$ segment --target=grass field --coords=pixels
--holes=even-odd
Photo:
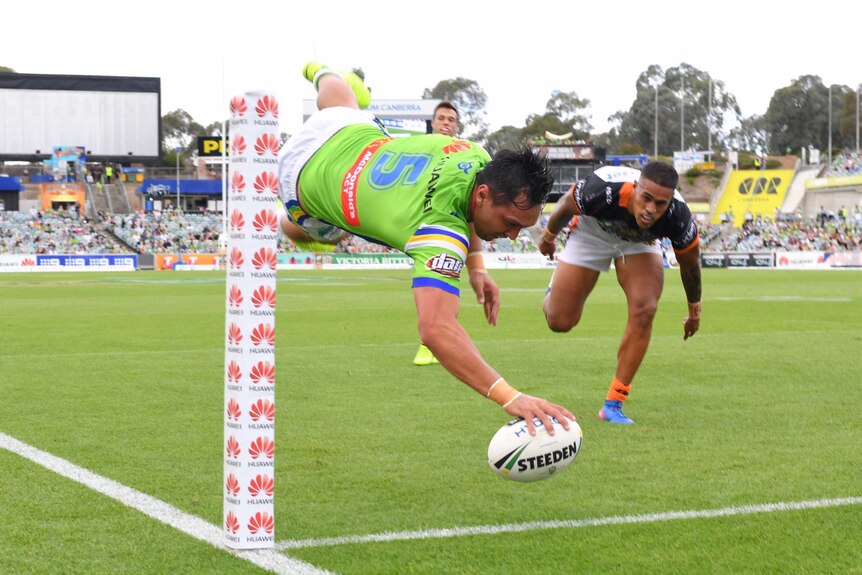
[[[277,317],[276,554],[296,563],[271,569],[291,573],[390,574],[609,573],[862,573],[862,272],[705,270],[703,327],[691,341],[682,341],[683,293],[676,271],[669,271],[651,346],[626,407],[636,426],[614,426],[595,419],[610,380],[625,319],[624,298],[611,273],[602,275],[580,325],[567,335],[548,331],[540,309],[549,271],[495,272],[504,300],[498,327],[488,327],[470,293],[465,293],[460,317],[486,358],[516,387],[566,405],[577,415],[584,432],[583,452],[567,471],[546,481],[522,485],[496,477],[486,463],[487,442],[508,415],[436,366],[412,366],[417,339],[408,272],[279,272]],[[224,281],[220,273],[139,272],[122,274],[0,274],[0,439],[18,441],[152,497],[219,530],[222,520]],[[0,573],[258,573],[264,567],[188,535],[7,449],[0,448]]]

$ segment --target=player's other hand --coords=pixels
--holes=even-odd
[[[477,302],[483,306],[487,321],[491,325],[496,325],[497,321],[500,304],[500,291],[498,286],[485,270],[470,270],[469,275],[470,284],[476,294]]]
[[[688,303],[689,315],[683,319],[684,327],[684,340],[686,340],[694,335],[699,330],[702,307],[700,302]]]
[[[539,251],[544,255],[552,259],[556,250],[556,242],[550,242],[542,238],[539,243]]]

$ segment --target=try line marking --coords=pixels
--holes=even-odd
[[[560,520],[531,522],[416,531],[389,532],[376,534],[297,540],[287,540],[276,543],[275,549],[280,550],[356,544],[388,542],[410,540],[449,538],[466,536],[521,532],[552,529],[575,528],[611,525],[652,523],[665,521],[721,517],[845,506],[862,504],[862,497],[848,497],[844,498],[736,506],[707,510],[675,511],[627,516],[616,516],[577,520]]]
[[[331,575],[331,572],[317,568],[309,564],[289,557],[274,549],[234,550],[225,546],[222,529],[196,516],[184,512],[160,500],[85,469],[70,462],[22,442],[0,431],[0,448],[10,451],[62,476],[77,482],[101,494],[111,498],[150,517],[168,525],[192,537],[271,572],[283,575]]]

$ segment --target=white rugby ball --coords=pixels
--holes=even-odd
[[[555,433],[551,436],[540,420],[534,417],[536,436],[530,436],[527,429],[526,421],[522,418],[517,418],[502,426],[491,439],[488,449],[488,462],[494,472],[507,479],[523,482],[529,482],[545,479],[567,468],[581,450],[583,432],[575,420],[569,420],[570,430],[565,430],[560,422],[551,417]]]

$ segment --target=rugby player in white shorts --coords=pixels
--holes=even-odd
[[[605,402],[598,414],[601,419],[614,423],[629,424],[634,422],[622,413],[622,404],[630,393],[632,382],[648,348],[654,318],[663,286],[664,268],[659,242],[663,238],[669,238],[675,252],[688,304],[688,315],[683,319],[685,341],[699,330],[701,311],[701,278],[698,229],[690,211],[676,188],[679,176],[673,166],[660,162],[650,162],[641,171],[625,167],[602,167],[585,179],[576,183],[558,203],[541,235],[540,252],[552,258],[555,252],[557,235],[569,224],[571,229],[544,301],[544,310],[548,325],[554,332],[567,332],[579,323],[587,299],[602,272],[608,271],[613,261],[619,283],[626,295],[628,310],[627,325],[618,350],[618,362]]]

